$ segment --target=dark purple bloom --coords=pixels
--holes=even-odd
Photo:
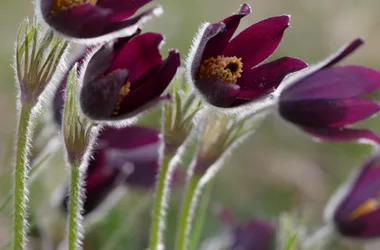
[[[228,231],[231,231],[231,241],[226,249],[237,250],[266,250],[273,249],[275,241],[276,227],[274,221],[265,220],[254,218],[244,223],[237,224],[234,216],[231,210],[224,207],[217,207],[217,214],[220,220],[224,225]]]
[[[356,238],[369,238],[380,237],[380,202],[379,198],[380,190],[380,154],[377,153],[367,161],[350,182],[345,185],[338,191],[336,196],[330,201],[330,205],[326,209],[328,220],[334,223],[335,228],[344,236]]]
[[[85,70],[84,74],[83,85],[80,94],[80,103],[83,113],[94,120],[118,120],[132,117],[139,113],[146,107],[153,105],[162,99],[167,99],[167,97],[160,97],[173,78],[180,64],[180,56],[178,52],[174,50],[170,50],[167,58],[163,61],[159,51],[159,46],[163,40],[162,35],[154,33],[146,33],[137,36],[122,38],[101,47],[91,58]]]
[[[336,54],[325,61],[298,74],[283,83],[284,89],[280,93],[278,106],[280,115],[288,121],[296,125],[308,133],[318,138],[330,141],[346,141],[362,139],[366,139],[380,143],[380,137],[368,129],[360,129],[348,128],[347,126],[367,118],[379,112],[380,106],[376,101],[363,97],[363,95],[376,89],[380,86],[380,72],[373,69],[362,66],[351,65],[347,66],[333,66],[338,62],[355,50],[358,46],[362,44],[362,40],[358,39],[352,42]]]
[[[207,102],[213,105],[220,107],[235,107],[258,98],[270,92],[278,86],[287,74],[306,68],[307,64],[300,60],[294,58],[284,57],[271,62],[258,65],[271,55],[278,46],[282,39],[285,30],[289,25],[289,21],[290,17],[286,15],[272,17],[254,24],[249,27],[232,39],[231,39],[240,22],[240,19],[247,15],[251,12],[251,7],[247,4],[243,4],[238,13],[216,23],[206,25],[199,35],[200,39],[193,49],[192,57],[189,61],[188,68],[191,78],[198,90]]]
[[[156,7],[143,12],[137,15],[134,15],[138,10],[153,0],[38,0],[37,3],[38,8],[45,22],[53,29],[65,36],[76,39],[89,39],[101,37],[120,31],[121,34],[125,36],[131,35],[137,30],[139,25],[149,17],[161,11],[161,7]]]
[[[127,187],[144,188],[150,188],[154,186],[155,181],[158,168],[158,158],[159,136],[158,132],[152,129],[133,126],[135,127],[118,128],[106,127],[100,134],[98,140],[88,167],[87,174],[85,180],[85,191],[84,214],[88,214],[96,208],[117,186],[124,183]],[[63,204],[66,211],[68,207],[68,199],[64,199]]]
[[[240,225],[234,229],[233,234],[233,242],[231,250],[269,250],[273,248],[275,240],[275,229],[272,223],[267,221],[257,219],[253,219],[248,222]]]

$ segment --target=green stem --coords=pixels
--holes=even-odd
[[[23,250],[25,246],[26,239],[27,221],[27,202],[28,198],[27,196],[28,192],[26,183],[28,174],[28,157],[30,137],[31,136],[30,132],[32,123],[31,118],[32,106],[22,103],[19,118],[18,131],[16,141],[16,158],[14,180],[14,206],[13,215],[14,213],[13,222],[14,227],[13,238],[13,250]]]
[[[169,163],[173,157],[173,154],[164,150],[163,151],[163,155],[159,172],[157,180],[155,198],[154,203],[152,224],[151,228],[150,243],[150,250],[159,250],[164,249],[163,244],[163,237],[165,228],[166,212],[166,208],[169,199],[170,183],[171,178],[175,165]]]
[[[204,226],[204,222],[205,222],[208,209],[211,196],[212,192],[213,183],[208,183],[203,193],[200,201],[198,210],[196,212],[197,216],[195,218],[194,225],[192,229],[192,232],[190,236],[189,250],[194,250],[198,249],[198,244],[199,244]]]
[[[74,162],[71,166],[71,175],[70,194],[69,213],[68,246],[68,250],[76,250],[81,249],[81,243],[83,234],[82,229],[82,217],[81,213],[83,204],[82,200],[83,194],[83,174],[80,168],[80,164]]]
[[[188,242],[188,238],[190,231],[192,221],[192,217],[194,206],[194,200],[196,197],[196,193],[200,179],[198,175],[193,175],[189,180],[186,190],[181,213],[179,220],[177,235],[176,250],[186,250],[189,244]]]

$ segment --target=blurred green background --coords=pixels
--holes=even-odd
[[[328,144],[315,141],[275,115],[271,115],[251,138],[237,148],[234,154],[226,162],[224,168],[217,178],[212,197],[209,220],[204,231],[204,238],[217,235],[222,229],[214,212],[216,205],[221,205],[232,210],[239,222],[257,216],[267,218],[274,218],[285,212],[290,212],[310,218],[311,227],[321,225],[323,208],[330,195],[335,189],[370,153],[370,146],[355,144]],[[291,26],[286,32],[282,44],[271,58],[276,58],[284,55],[301,58],[310,64],[322,59],[350,40],[359,36],[363,37],[367,43],[362,48],[343,62],[367,65],[376,68],[380,68],[380,14],[380,1],[376,0],[262,0],[248,1],[254,12],[243,19],[239,31],[257,21],[274,15],[291,14]],[[10,190],[11,162],[12,145],[16,122],[15,99],[16,90],[12,68],[12,53],[18,25],[25,17],[33,17],[34,4],[24,0],[0,1],[1,44],[0,49],[0,116],[0,150],[2,158],[0,168],[0,203]],[[164,8],[164,14],[145,25],[144,29],[164,33],[167,42],[163,48],[163,54],[170,48],[178,48],[184,60],[200,23],[207,21],[213,22],[220,20],[238,9],[240,2],[225,0],[163,0],[158,1]],[[85,249],[104,249],[113,237],[119,238],[111,249],[145,249],[148,235],[150,209],[148,204],[138,215],[133,215],[133,205],[143,199],[144,194],[129,192],[115,209],[111,210],[102,221],[93,226],[86,238]],[[31,190],[31,217],[40,223],[40,230],[58,239],[65,229],[63,224],[48,222],[59,220],[50,203],[57,184],[65,181],[65,172],[62,155],[58,154]],[[10,233],[10,207],[0,214],[0,245],[7,241]],[[174,194],[175,201],[170,212],[169,232],[173,235],[180,193],[178,189]],[[373,118],[358,125],[372,127],[380,133],[379,118]],[[362,249],[362,244],[343,241],[341,246],[334,249]],[[147,118],[150,124],[157,126],[157,120]],[[40,249],[38,240],[32,240],[31,245],[36,243],[35,249]],[[379,248],[375,246],[367,246],[366,250]],[[119,227],[133,227],[127,230]]]

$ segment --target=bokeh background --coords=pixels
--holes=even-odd
[[[275,218],[285,212],[289,212],[295,215],[306,219],[313,229],[322,224],[322,216],[324,205],[336,187],[348,177],[352,169],[357,168],[370,153],[370,147],[362,144],[329,144],[315,141],[275,115],[270,115],[256,133],[236,149],[235,153],[228,159],[213,188],[208,220],[202,238],[218,235],[223,229],[215,211],[220,205],[231,210],[239,223],[254,217]],[[254,0],[248,0],[254,10],[252,14],[243,19],[240,30],[257,21],[274,15],[291,14],[291,26],[286,32],[282,43],[271,58],[275,58],[286,55],[300,58],[309,63],[317,62],[350,40],[359,36],[363,37],[367,44],[343,62],[361,64],[380,69],[380,16],[378,12],[380,8],[380,1],[376,0]],[[13,0],[0,2],[0,25],[1,29],[0,66],[0,203],[4,200],[11,188],[13,134],[15,130],[16,120],[15,97],[16,91],[12,67],[12,53],[19,23],[26,17],[33,18],[34,6],[32,2],[24,0]],[[146,245],[150,220],[150,202],[142,202],[148,194],[131,189],[118,203],[116,207],[105,214],[102,220],[95,223],[88,231],[85,242],[85,249],[119,250],[124,249],[143,249]],[[164,33],[167,41],[162,50],[165,55],[168,48],[178,48],[185,58],[199,25],[206,21],[217,21],[237,10],[241,2],[225,0],[159,0],[165,11],[163,15],[144,26],[145,30],[151,30]],[[64,231],[64,219],[60,218],[60,211],[55,211],[52,206],[58,185],[64,183],[66,171],[63,162],[63,157],[60,153],[55,155],[37,181],[31,188],[31,206],[30,213],[33,222],[31,244],[36,249],[40,249],[39,235],[46,234],[58,241]],[[10,206],[0,214],[0,246],[6,243],[9,238],[11,227]],[[174,200],[170,210],[169,240],[173,238],[181,188],[174,192]],[[364,249],[364,244],[345,241],[333,249]],[[376,117],[359,124],[373,128],[380,133],[380,120]],[[157,112],[144,119],[145,123],[158,128]],[[142,205],[141,209],[132,209],[136,203]],[[366,246],[366,249],[380,249],[376,246]]]

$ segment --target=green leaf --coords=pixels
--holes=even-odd
[[[283,249],[286,250],[291,250],[296,240],[297,235],[295,233],[288,241],[288,243],[287,243],[285,248]]]

